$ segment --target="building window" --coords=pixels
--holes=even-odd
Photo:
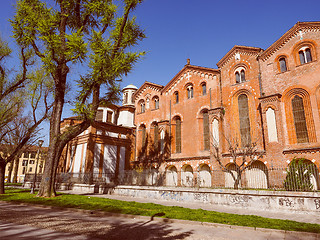
[[[34,158],[32,159],[36,158],[36,154],[37,153],[33,152],[30,154],[30,158]]]
[[[245,72],[242,68],[242,70],[238,71],[235,72],[236,82],[236,83],[240,83],[245,81]]]
[[[294,122],[297,140],[298,144],[299,143],[309,142],[307,127],[305,113],[304,108],[303,99],[297,95],[292,99],[292,107]]]
[[[124,93],[124,104],[127,104],[128,102],[128,93]]]
[[[179,103],[179,93],[177,91],[174,93],[175,99],[175,103]]]
[[[286,59],[283,57],[279,59],[280,72],[284,72],[288,70],[287,69]]]
[[[103,121],[103,110],[97,110],[96,117],[96,121]]]
[[[145,111],[145,103],[146,102],[142,101],[140,103],[140,113],[144,113]]]
[[[311,51],[310,48],[303,48],[305,49],[301,49],[299,52],[300,64],[304,64],[312,61]]]
[[[34,164],[36,162],[34,160],[30,160],[29,164]]]
[[[156,97],[153,99],[154,103],[154,109],[159,109],[159,99],[160,98]]]
[[[159,142],[159,128],[157,123],[154,123],[153,128],[154,126],[154,147],[157,151],[158,148]]]
[[[146,145],[146,128],[143,124],[141,127],[142,135],[142,139],[141,137],[142,143],[142,147],[143,149]]]
[[[201,84],[202,88],[202,95],[206,95],[207,93],[206,83],[203,83]]]
[[[24,158],[29,158],[29,152],[25,152],[24,154]]]
[[[28,160],[23,160],[22,165],[23,166],[27,166],[28,164]]]
[[[112,118],[113,112],[111,111],[107,111],[107,122],[112,123]]]
[[[248,100],[248,99],[247,95],[243,94],[241,94],[238,98],[238,104],[239,116],[240,126],[241,146],[243,147],[247,146],[252,143],[251,142],[250,125],[249,111]]]
[[[176,144],[176,153],[181,153],[181,121],[180,117],[177,117],[176,120],[176,130],[175,128],[176,132],[175,130]]]
[[[134,96],[133,98],[134,93],[132,93],[131,96],[131,103],[135,104],[134,103]]]
[[[204,150],[209,150],[210,148],[209,143],[210,145],[209,130],[209,115],[207,110],[206,109],[203,113],[203,129],[204,145]]]
[[[32,167],[30,167],[29,170],[29,172],[32,172]]]
[[[191,85],[190,84],[187,88],[187,95],[188,99],[194,98],[193,97],[193,86]]]
[[[22,174],[26,174],[25,173],[26,168],[24,167],[23,166]]]
[[[160,135],[160,152],[163,153],[164,152],[165,140],[165,131],[163,130],[161,130]]]

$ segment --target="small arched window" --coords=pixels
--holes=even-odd
[[[279,62],[280,72],[284,72],[288,70],[287,69],[286,59],[283,57],[279,59]]]
[[[202,95],[206,95],[207,94],[207,90],[206,83],[205,82],[201,84],[202,90]]]
[[[145,103],[146,102],[142,101],[140,103],[140,113],[144,113],[145,111]]]
[[[187,95],[188,99],[194,98],[193,97],[193,86],[191,85],[190,84],[187,88]]]
[[[236,71],[235,73],[236,83],[240,83],[245,81],[246,80],[245,77],[245,70],[243,69],[239,71]]]
[[[299,52],[300,64],[304,64],[312,61],[312,57],[310,48],[302,48]]]
[[[154,97],[153,102],[154,100],[154,109],[159,109],[159,97]]]
[[[127,104],[128,102],[128,93],[124,93],[124,104]]]
[[[175,103],[179,103],[179,94],[177,90],[174,94],[175,98]]]

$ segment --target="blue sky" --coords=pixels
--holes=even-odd
[[[146,81],[164,85],[172,79],[186,63],[186,59],[190,58],[193,65],[216,68],[216,63],[235,45],[241,45],[257,47],[265,49],[278,39],[298,21],[320,21],[320,0],[306,0],[302,1],[292,0],[277,1],[273,0],[244,0],[240,1],[230,0],[219,1],[211,0],[146,0],[135,12],[138,22],[145,31],[147,38],[136,49],[147,51],[146,56],[138,63],[130,74],[122,80],[121,86],[124,87],[129,84],[133,84],[139,87]],[[0,34],[13,48],[14,42],[11,38],[11,27],[8,21],[14,14],[13,4],[15,0],[2,0],[0,11]],[[70,116],[71,112],[66,110],[65,117]],[[74,73],[82,70],[73,68]]]

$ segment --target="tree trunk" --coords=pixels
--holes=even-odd
[[[11,162],[8,168],[8,174],[7,183],[11,183],[11,180],[13,168],[14,162]]]
[[[1,160],[0,165],[0,194],[4,194],[5,192],[4,186],[5,178],[5,172],[6,162],[2,162]]]
[[[17,179],[19,164],[19,157],[16,157],[14,161],[14,165],[13,176],[13,181],[11,182],[16,183],[17,183]]]

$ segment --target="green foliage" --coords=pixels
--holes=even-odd
[[[285,180],[284,181],[284,188],[288,191],[312,191],[313,189],[313,185],[311,182],[311,177],[314,171],[314,167],[311,163],[307,163],[305,158],[298,158],[297,159],[293,159],[289,166],[289,168],[287,171],[287,175]]]
[[[320,233],[320,224],[315,224],[305,223],[287,220],[272,219],[251,215],[241,215],[217,212],[198,209],[191,209],[173,206],[165,206],[157,204],[122,201],[104,198],[92,197],[81,195],[71,195],[61,194],[54,198],[39,198],[29,193],[29,190],[21,189],[8,188],[6,194],[0,195],[0,201],[9,201],[19,203],[28,203],[59,207],[102,211],[114,213],[138,215],[148,216],[152,216],[156,214],[163,213],[166,218],[218,223],[225,224],[243,226],[265,228],[286,230],[289,231],[294,231],[313,232]]]

